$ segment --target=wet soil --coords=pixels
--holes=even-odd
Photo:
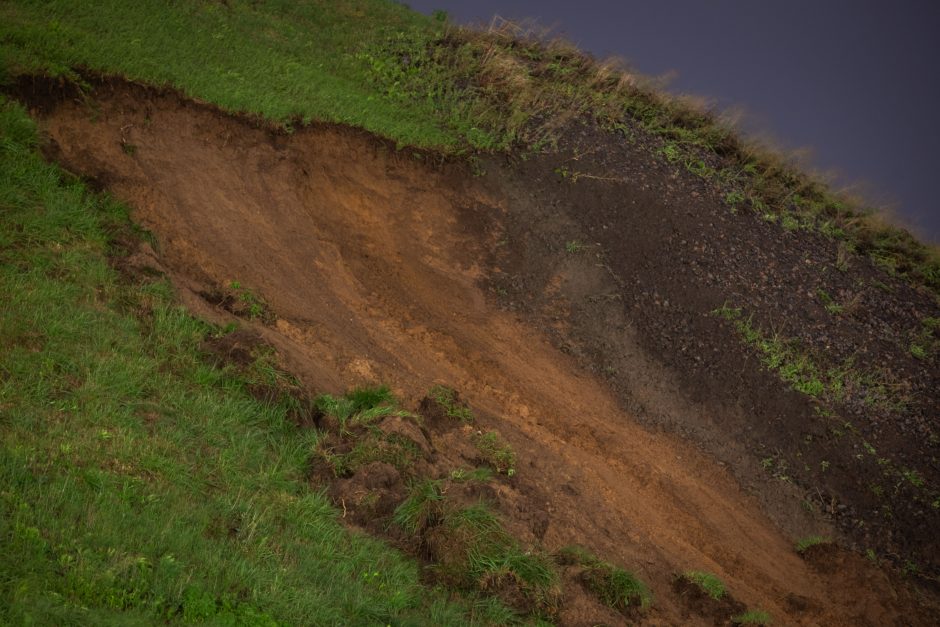
[[[48,156],[131,204],[135,220],[156,235],[158,261],[194,313],[223,324],[235,320],[276,348],[283,363],[312,392],[340,392],[355,385],[385,383],[414,407],[435,382],[459,388],[476,412],[509,439],[520,461],[510,487],[523,503],[502,513],[528,540],[550,551],[575,543],[634,572],[650,584],[656,599],[643,624],[710,624],[708,617],[696,617],[672,590],[674,572],[713,571],[747,607],[761,607],[786,624],[931,624],[930,601],[894,574],[862,560],[825,574],[794,552],[797,535],[834,533],[824,518],[799,506],[805,486],[765,480],[759,444],[787,455],[802,453],[804,432],[816,433],[812,405],[761,368],[727,324],[707,314],[727,300],[749,308],[767,324],[781,311],[799,313],[800,298],[773,268],[787,268],[810,282],[816,275],[795,263],[817,250],[792,243],[792,260],[770,244],[785,236],[716,208],[703,189],[693,202],[686,182],[636,158],[635,195],[609,191],[600,180],[560,184],[547,157],[509,165],[492,164],[486,177],[474,178],[461,165],[427,166],[427,160],[355,130],[317,125],[287,136],[164,91],[113,81],[98,81],[93,94],[77,98],[37,81],[17,86],[40,118]],[[269,319],[240,318],[212,297],[235,281],[265,302]],[[915,317],[930,308],[924,296],[886,279],[898,296],[894,308]],[[776,255],[762,264],[768,280],[752,284],[735,279],[751,253]],[[918,527],[899,527],[929,556],[934,549]],[[899,452],[906,436],[898,429],[875,445]],[[931,482],[937,473],[911,448],[907,458]],[[559,616],[564,624],[589,624],[591,608]],[[565,243],[578,239],[591,245],[583,254],[567,253]],[[926,379],[910,395],[922,408]],[[380,482],[393,494],[397,480],[387,472]],[[795,336],[806,317],[780,328]],[[833,495],[843,485],[834,480],[819,492]],[[839,491],[838,502],[864,509]],[[847,486],[854,466],[839,469]],[[860,261],[849,272],[869,272]],[[765,238],[747,239],[748,228]],[[931,445],[921,434],[915,446]]]

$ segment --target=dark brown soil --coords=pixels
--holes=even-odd
[[[493,167],[496,189],[505,194],[500,248],[489,258],[488,286],[503,306],[547,330],[555,345],[609,383],[626,410],[643,423],[682,434],[731,467],[783,526],[798,535],[800,526],[778,496],[797,494],[807,507],[836,523],[857,550],[874,549],[933,578],[940,572],[940,425],[940,354],[917,359],[909,348],[916,337],[936,337],[923,323],[940,315],[936,296],[895,279],[860,255],[839,253],[840,242],[808,231],[789,231],[749,210],[732,211],[714,188],[657,154],[657,143],[638,134],[629,141],[589,124],[570,127],[560,141],[560,154],[538,155],[506,167]],[[845,391],[841,399],[813,398],[795,390],[761,362],[760,351],[744,343],[732,324],[713,313],[722,306],[736,308],[767,336],[790,338],[818,364],[818,371],[844,370]],[[823,292],[845,308],[829,312]]]
[[[711,597],[697,585],[686,578],[680,576],[675,579],[673,585],[673,591],[684,605],[688,612],[687,619],[694,615],[703,618],[716,626],[725,626],[733,624],[733,618],[742,614],[747,611],[746,606],[734,599],[731,595],[727,593],[718,599]]]
[[[835,259],[835,244],[814,235],[788,233],[749,214],[732,214],[700,183],[651,158],[645,142],[617,142],[590,127],[573,127],[562,143],[562,156],[537,155],[520,164],[491,164],[486,178],[473,178],[459,164],[434,169],[359,131],[319,125],[284,136],[169,93],[114,81],[100,81],[90,100],[69,98],[40,81],[19,85],[20,96],[37,103],[48,155],[132,204],[135,220],[156,235],[158,262],[193,312],[219,323],[235,322],[259,335],[310,393],[339,393],[355,385],[386,383],[413,408],[435,382],[460,388],[485,427],[499,429],[519,457],[515,476],[495,482],[493,498],[510,531],[523,543],[553,551],[574,543],[634,572],[652,588],[656,601],[641,621],[647,624],[703,624],[672,591],[673,573],[697,568],[716,573],[743,604],[768,610],[782,624],[931,624],[930,600],[917,597],[898,576],[861,558],[848,569],[825,574],[794,551],[799,536],[839,534],[826,523],[830,514],[856,544],[936,563],[936,517],[906,485],[879,479],[894,518],[876,517],[862,487],[884,472],[877,459],[917,473],[929,491],[937,485],[936,448],[928,420],[936,410],[936,358],[916,363],[899,346],[921,317],[936,314],[936,303],[853,257],[845,273],[820,270]],[[727,323],[708,313],[725,302],[742,307],[763,327],[803,340],[833,362],[857,353],[856,366],[910,383],[904,410],[865,413],[853,397],[835,408],[839,419],[817,416],[814,404],[764,369]],[[369,527],[355,494],[367,489],[381,492],[365,501],[378,521],[401,495],[399,481],[385,466],[374,466],[331,486],[352,521]],[[434,473],[477,462],[461,428],[438,433],[429,427],[431,449],[424,462]],[[259,297],[270,318],[237,317],[214,295],[234,281]],[[558,618],[564,625],[617,620],[588,600],[567,599]],[[808,295],[820,287],[843,301],[862,291],[857,309],[835,319]],[[559,164],[618,182],[580,177],[575,184],[552,173]],[[838,437],[829,428],[847,421],[855,426]],[[862,289],[876,278],[893,293]],[[588,246],[570,254],[565,245],[577,239]],[[878,450],[873,461],[863,442]]]

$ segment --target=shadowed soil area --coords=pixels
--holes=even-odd
[[[311,391],[339,392],[353,385],[387,383],[413,407],[435,382],[458,388],[485,425],[499,427],[521,460],[501,502],[501,514],[549,550],[576,543],[628,568],[648,582],[656,598],[643,624],[713,624],[713,615],[691,613],[686,599],[672,590],[676,572],[710,570],[724,581],[738,602],[767,610],[783,624],[930,624],[921,594],[890,572],[850,555],[851,567],[825,571],[795,553],[794,534],[827,533],[827,522],[804,511],[784,489],[760,501],[742,489],[727,463],[743,477],[763,476],[750,447],[754,440],[782,449],[793,431],[781,425],[785,416],[813,412],[810,405],[750,359],[726,322],[704,314],[734,297],[706,283],[695,290],[670,266],[658,280],[643,278],[670,249],[677,265],[723,225],[690,206],[687,234],[626,221],[623,192],[608,192],[595,180],[591,199],[573,199],[536,161],[512,169],[492,164],[486,178],[475,178],[458,165],[429,166],[427,155],[400,151],[359,131],[318,126],[280,135],[169,93],[113,81],[99,84],[87,99],[37,84],[20,89],[43,120],[48,156],[131,204],[136,221],[155,235],[159,250],[138,252],[143,263],[169,275],[194,313],[219,322],[235,319],[222,294],[235,282],[265,302],[266,314],[241,322],[278,350],[285,366]],[[560,623],[581,625],[612,618],[585,601],[561,607]],[[643,426],[641,421],[698,435],[722,463],[672,433]],[[577,239],[602,248],[602,256],[568,254],[565,242]],[[656,188],[636,198],[655,214]],[[722,269],[739,257],[724,250],[713,262]],[[570,217],[575,205],[589,207],[582,222]],[[717,285],[722,275],[702,268],[698,272]],[[760,413],[754,423],[743,420],[756,406]],[[728,245],[759,248],[760,240]],[[675,332],[678,319],[687,319],[688,329]],[[645,234],[624,239],[630,228]]]

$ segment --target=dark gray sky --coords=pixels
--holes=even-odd
[[[424,13],[443,8],[458,23],[488,22],[495,13],[509,19],[533,18],[598,57],[621,56],[642,74],[657,76],[676,72],[669,89],[712,98],[720,109],[742,108],[746,114],[742,128],[773,138],[776,145],[789,149],[809,148],[812,167],[835,175],[839,186],[857,185],[870,204],[893,207],[902,222],[924,237],[940,244],[940,208],[933,185],[940,180],[940,15],[940,2],[933,0],[629,0],[622,1],[488,0],[407,0],[409,6]]]

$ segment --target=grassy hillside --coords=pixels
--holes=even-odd
[[[220,331],[192,318],[174,302],[170,286],[162,280],[128,285],[107,262],[110,239],[132,236],[126,207],[93,194],[37,154],[35,127],[22,108],[4,99],[0,104],[0,301],[0,540],[0,622],[7,624],[130,624],[175,621],[226,624],[292,624],[463,623],[472,619],[472,607],[419,584],[417,565],[383,544],[345,529],[325,496],[312,490],[305,476],[318,433],[299,429],[287,418],[294,405],[288,396],[262,403],[248,394],[247,386],[277,378],[269,355],[260,354],[254,364],[242,372],[210,365],[201,354],[200,343]]]
[[[454,28],[385,0],[279,2],[103,2],[91,4],[74,0],[48,3],[10,2],[0,7],[0,65],[8,75],[40,72],[74,78],[81,69],[121,74],[135,80],[173,86],[195,98],[212,102],[230,111],[248,113],[285,126],[317,120],[356,125],[403,144],[453,153],[499,149],[541,150],[557,141],[557,130],[573,118],[587,117],[635,142],[638,134],[654,137],[656,157],[678,165],[720,189],[731,211],[750,210],[788,229],[816,231],[870,257],[887,271],[940,292],[940,253],[890,225],[853,200],[838,196],[779,156],[745,142],[715,114],[647,88],[642,79],[614,65],[599,63],[564,42],[543,42],[507,22],[487,33]]]

